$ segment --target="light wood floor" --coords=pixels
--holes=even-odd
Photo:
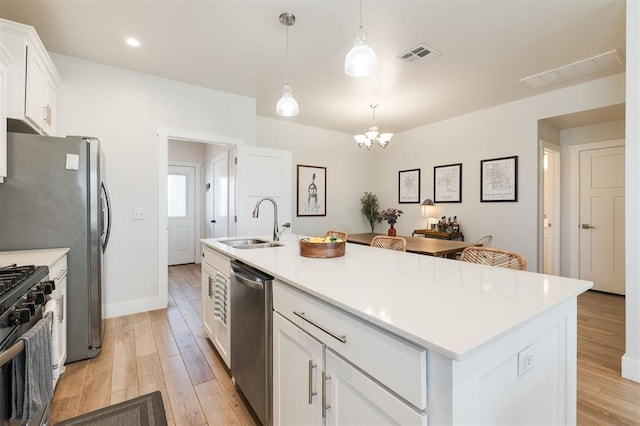
[[[55,422],[157,390],[161,390],[169,425],[252,425],[256,423],[231,381],[229,373],[208,340],[203,337],[201,321],[200,274],[199,265],[184,265],[169,268],[169,305],[167,309],[121,317],[107,320],[103,350],[100,356],[91,360],[69,364],[56,389],[50,419]],[[640,384],[620,378],[620,359],[624,351],[624,297],[589,291],[578,298],[578,425],[640,425]]]
[[[94,359],[68,364],[57,385],[51,411],[51,419],[53,423],[157,390],[161,391],[169,425],[256,425],[231,381],[229,372],[203,333],[201,315],[202,311],[200,291],[200,265],[182,265],[169,268],[169,305],[166,309],[115,318],[106,320],[102,353]]]

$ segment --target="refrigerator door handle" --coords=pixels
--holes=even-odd
[[[111,229],[112,216],[110,199],[108,191],[105,182],[101,180],[101,188],[103,193],[103,197],[106,204],[107,209],[106,228],[105,227],[105,220],[104,215],[102,219],[103,232],[105,232],[105,236],[102,245],[102,251],[105,252],[110,237]]]

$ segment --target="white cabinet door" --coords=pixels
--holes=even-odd
[[[273,425],[322,425],[322,390],[321,386],[323,362],[323,345],[276,312],[273,313]]]
[[[427,426],[427,415],[414,409],[376,383],[353,366],[344,361],[330,350],[326,350],[325,355],[326,417],[326,425],[388,425],[392,424],[403,425]]]
[[[46,110],[44,101],[46,96],[46,72],[41,60],[36,54],[28,50],[27,67],[27,81],[25,107],[25,117],[32,122],[38,127],[44,131],[45,129]]]
[[[202,309],[203,327],[207,337],[213,341],[213,330],[214,316],[213,302],[215,270],[205,262],[202,262],[202,270],[201,277],[202,283],[201,287],[202,295]]]
[[[56,327],[57,343],[57,355],[56,359],[52,360],[54,365],[54,381],[63,373],[67,355],[67,262],[67,257],[65,256],[50,267],[49,278],[54,281],[55,288],[50,297],[55,301],[55,314],[54,322],[52,326]],[[57,364],[57,370],[55,367]]]
[[[7,148],[6,121],[8,113],[7,112],[7,68],[14,60],[9,52],[0,41],[0,183],[3,182],[3,178],[7,176],[7,154],[6,150]]]
[[[231,318],[230,313],[230,278],[215,269],[213,284],[213,335],[212,342],[227,365],[230,369],[230,322]]]

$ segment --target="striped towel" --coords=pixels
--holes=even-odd
[[[12,400],[12,420],[19,420],[26,422],[45,408],[50,402],[53,396],[52,370],[50,344],[53,315],[48,313],[18,339],[24,341],[25,349],[13,359]]]

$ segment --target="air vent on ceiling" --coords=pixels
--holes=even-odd
[[[537,88],[558,83],[597,72],[621,66],[625,63],[624,59],[618,50],[615,49],[610,51],[567,65],[520,79],[519,81],[526,84],[532,88]]]
[[[397,56],[400,59],[407,62],[416,64],[425,62],[435,58],[440,55],[440,52],[434,49],[423,43],[421,43],[409,50]]]

